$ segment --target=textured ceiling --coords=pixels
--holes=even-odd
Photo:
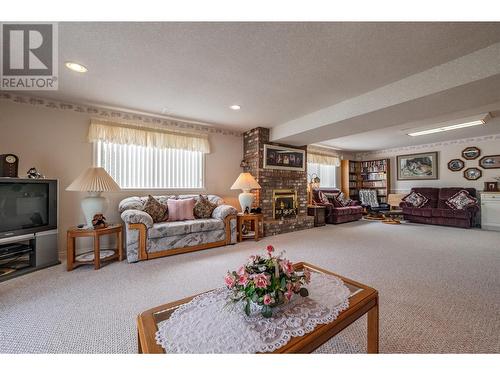
[[[127,108],[206,122],[244,130],[257,126],[275,126],[430,68],[500,41],[500,28],[498,23],[59,23],[59,57],[60,69],[59,92],[33,92],[34,95],[64,100]],[[68,71],[62,64],[68,60],[83,63],[90,71],[84,75]],[[242,105],[242,111],[231,111],[228,106],[236,103]]]

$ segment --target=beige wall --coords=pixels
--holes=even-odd
[[[65,253],[65,233],[69,226],[85,222],[80,207],[80,200],[86,193],[68,192],[64,190],[83,170],[92,165],[92,145],[86,141],[90,115],[67,110],[52,109],[28,104],[19,104],[8,101],[0,101],[0,153],[14,153],[20,158],[19,176],[24,178],[29,167],[35,167],[48,178],[59,178],[59,253]],[[211,134],[209,138],[212,152],[206,156],[206,174],[205,182],[206,192],[220,195],[229,203],[237,206],[238,191],[230,191],[230,187],[241,171],[239,165],[242,158],[242,138],[230,135]],[[128,196],[166,193],[166,191],[124,191],[119,193],[105,194],[109,199],[109,208],[106,216],[109,222],[117,222],[119,218],[117,207],[120,200]],[[84,248],[88,248],[88,242],[80,244]],[[190,193],[187,191],[177,192],[182,193]]]
[[[408,147],[395,150],[380,151],[358,155],[358,159],[363,160],[390,158],[391,168],[391,190],[395,193],[401,193],[408,192],[413,187],[471,187],[482,191],[484,187],[484,182],[490,181],[494,181],[493,177],[500,177],[500,169],[495,169],[485,170],[479,167],[482,172],[482,177],[475,181],[466,180],[463,176],[463,170],[470,167],[478,167],[479,158],[485,155],[500,154],[500,134],[490,136],[480,137],[473,139],[464,139],[412,147]],[[425,152],[431,152],[438,151],[439,165],[439,179],[435,180],[405,181],[397,181],[396,156],[400,155]],[[481,151],[481,155],[478,159],[472,160],[466,160],[461,157],[462,150],[470,146],[477,146]],[[447,167],[447,163],[456,157],[465,161],[465,167],[462,171],[456,172],[452,172]]]

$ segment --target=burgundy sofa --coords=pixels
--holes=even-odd
[[[325,222],[329,224],[336,224],[358,220],[362,218],[363,207],[356,202],[357,201],[352,201],[350,206],[344,207],[341,206],[334,200],[327,204],[321,203],[318,196],[318,192],[321,190],[324,193],[330,193],[337,194],[341,191],[337,189],[313,189],[313,200],[315,205],[325,206]]]
[[[417,208],[405,202],[400,203],[403,213],[404,219],[411,222],[438,225],[442,225],[467,228],[474,226],[476,216],[479,210],[479,206],[475,205],[469,206],[462,210],[453,210],[445,204],[446,200],[461,190],[467,190],[471,196],[477,197],[475,188],[463,188],[453,187],[451,188],[412,188],[411,190],[421,194],[430,199],[423,207]]]

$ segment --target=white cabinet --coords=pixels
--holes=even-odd
[[[500,192],[481,192],[481,225],[482,229],[500,231]]]

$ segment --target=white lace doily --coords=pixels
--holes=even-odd
[[[174,311],[169,319],[160,323],[156,336],[157,343],[163,347],[167,353],[246,353],[271,352],[285,345],[293,337],[302,336],[312,331],[319,324],[329,323],[335,320],[340,312],[348,308],[350,291],[339,278],[325,274],[312,273],[311,283],[307,287],[310,296],[304,298],[296,294],[291,302],[274,309],[272,318],[265,318],[261,315],[258,307],[253,305],[251,315],[246,317],[241,303],[227,303],[229,292],[225,287],[198,296],[188,303],[182,305]]]

